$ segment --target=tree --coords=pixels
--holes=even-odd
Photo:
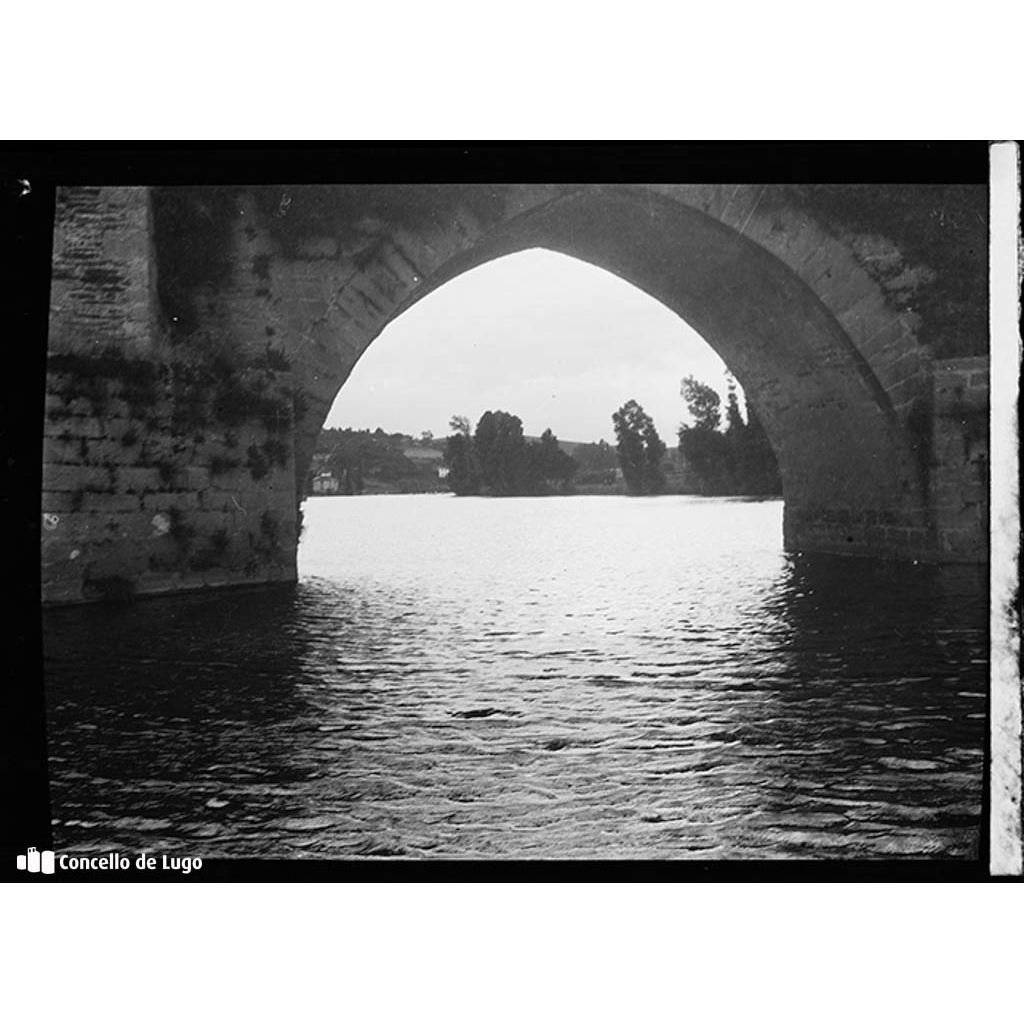
[[[468,420],[463,417],[453,417],[450,424],[454,432],[446,439],[444,453],[444,462],[448,469],[448,484],[456,495],[479,494],[480,475],[472,438],[469,429]]]
[[[580,444],[574,451],[573,456],[581,472],[593,472],[618,468],[618,461],[615,449],[603,439],[595,443]]]
[[[726,435],[732,434],[738,437],[744,433],[746,426],[740,412],[738,400],[736,392],[737,384],[731,373],[726,373],[727,387]]]
[[[737,384],[731,373],[726,374],[727,385],[726,424],[724,431],[724,447],[719,458],[717,488],[724,493],[745,493],[744,471],[747,460],[748,428],[741,414],[737,394]]]
[[[380,427],[374,431],[345,429],[329,431],[331,447],[327,464],[329,469],[341,482],[346,494],[357,494],[362,492],[365,478],[374,478],[379,484],[398,485],[417,477],[417,467],[404,454],[404,445],[408,439],[402,434],[387,435]]]
[[[657,433],[652,420],[635,400],[629,400],[612,417],[617,440],[617,453],[628,493],[635,495],[648,495],[660,493],[664,488],[666,480],[662,465],[667,450]]]
[[[450,420],[449,427],[454,434],[461,434],[467,437],[471,435],[471,426],[468,417],[457,415],[453,415]]]
[[[538,441],[526,441],[520,418],[505,411],[489,411],[483,414],[471,436],[466,418],[453,416],[451,425],[455,432],[446,439],[445,462],[448,467],[448,484],[456,494],[485,494],[493,496],[543,495],[568,492],[577,469],[575,461],[564,451],[549,427]]]
[[[681,380],[680,391],[693,422],[691,426],[681,425],[678,432],[679,452],[682,460],[695,476],[701,494],[723,493],[731,489],[727,480],[731,475],[731,462],[728,442],[719,431],[721,422],[720,397],[714,389],[690,375]],[[729,411],[730,420],[733,424],[740,414],[733,393]]]
[[[518,492],[522,479],[525,442],[520,418],[506,412],[489,410],[479,419],[473,438],[473,443],[480,469],[481,478],[485,491],[497,495],[507,496]]]
[[[615,483],[615,472],[619,467],[616,449],[603,439],[598,442],[579,445],[574,451],[572,457],[578,468],[577,480],[582,484],[587,485],[597,484],[610,485]]]
[[[687,405],[688,410],[694,421],[692,426],[696,429],[718,430],[721,420],[719,395],[709,386],[688,375],[681,382],[681,393]]]
[[[527,486],[542,493],[563,491],[567,489],[577,470],[577,463],[561,447],[554,433],[548,428],[543,433],[538,443],[528,443],[527,448],[528,458],[527,463],[529,468]]]
[[[781,484],[776,460],[763,428],[752,407],[748,406],[746,423],[741,413],[734,378],[729,374],[727,380],[726,427],[721,431],[720,398],[712,388],[692,377],[683,379],[681,390],[694,424],[680,426],[678,434],[680,456],[693,475],[701,494],[781,494]]]

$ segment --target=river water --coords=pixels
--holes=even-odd
[[[50,610],[43,615],[54,849],[272,858],[868,858],[977,856],[987,688],[987,577],[980,567],[940,567],[785,554],[781,549],[781,503],[722,499],[584,497],[493,499],[419,495],[308,499],[295,589],[227,592]]]

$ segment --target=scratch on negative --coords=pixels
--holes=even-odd
[[[741,235],[745,233],[745,230],[751,219],[759,206],[768,186],[764,185],[761,190],[754,205],[748,215],[739,231]]]
[[[243,512],[243,514],[247,515],[247,511],[241,506],[234,495],[232,493],[231,499],[236,508]]]
[[[741,184],[736,185],[724,206],[718,218],[724,222],[725,221],[726,214],[732,201],[742,186]]]

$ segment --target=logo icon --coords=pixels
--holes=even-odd
[[[44,851],[40,852],[34,847],[29,847],[26,855],[17,855],[17,870],[26,870],[31,873],[53,874],[55,869],[55,855],[53,851]]]

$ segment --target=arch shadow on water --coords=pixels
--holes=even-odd
[[[750,692],[741,699],[741,722],[734,734],[745,746],[774,752],[759,812],[744,824],[778,851],[807,856],[822,843],[818,828],[847,856],[886,855],[978,856],[980,838],[988,672],[987,572],[978,566],[931,566],[815,555],[788,556],[786,567],[757,617],[775,624],[753,665],[742,672]],[[775,662],[779,669],[767,677],[758,672],[758,660]]]

